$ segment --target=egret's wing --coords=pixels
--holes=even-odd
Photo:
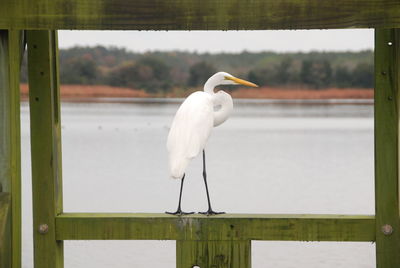
[[[213,126],[213,103],[208,93],[200,92],[195,92],[188,97],[181,105],[176,114],[172,123],[167,142],[167,148],[169,152],[170,175],[175,178],[181,178],[183,175],[190,160],[199,154],[204,148]]]

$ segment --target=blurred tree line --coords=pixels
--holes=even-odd
[[[373,88],[373,52],[369,50],[357,52],[321,52],[299,53],[252,52],[211,54],[207,53],[171,52],[149,52],[144,54],[131,52],[121,48],[96,46],[98,47],[77,47],[60,50],[60,75],[61,83],[68,84],[99,84],[139,89],[143,89],[151,93],[167,92],[174,88],[192,88],[202,86],[210,75],[218,71],[225,71],[263,86],[278,87],[298,87],[320,89],[330,87],[345,88],[349,87],[368,88]],[[26,83],[28,77],[24,71],[21,80]],[[22,68],[26,70],[26,60]]]

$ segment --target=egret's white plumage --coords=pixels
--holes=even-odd
[[[169,162],[170,174],[172,178],[181,179],[187,166],[191,159],[197,156],[204,148],[214,123],[213,112],[214,114],[213,101],[211,95],[207,93],[198,91],[191,94],[182,104],[178,110],[172,123],[167,142],[167,148],[169,152]]]
[[[226,121],[233,109],[233,102],[231,96],[227,93],[223,91],[214,92],[214,88],[219,85],[234,84],[242,84],[250,86],[256,86],[255,84],[236,78],[229,74],[224,72],[219,72],[208,79],[204,87],[204,91],[193,92],[180,106],[173,120],[167,142],[167,147],[169,154],[169,167],[171,177],[179,179],[183,177],[185,170],[191,159],[195,157],[204,149],[213,127],[221,124]]]

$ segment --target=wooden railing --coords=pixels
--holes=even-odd
[[[400,98],[399,92],[400,60],[400,30],[394,28],[400,28],[400,2],[393,0],[253,0],[247,1],[237,0],[205,1],[149,0],[124,1],[120,0],[53,0],[3,0],[0,10],[0,33],[0,96],[7,96],[0,100],[0,110],[8,115],[0,118],[0,133],[6,133],[7,138],[0,141],[0,146],[11,150],[6,157],[0,155],[0,164],[10,169],[12,177],[0,175],[0,182],[7,183],[7,190],[11,197],[11,246],[5,246],[11,256],[11,268],[20,268],[19,117],[19,100],[16,90],[20,72],[16,62],[20,60],[20,30],[25,30],[28,42],[28,59],[30,100],[33,205],[34,261],[36,268],[63,268],[63,240],[131,239],[176,240],[177,267],[251,267],[251,240],[319,241],[349,241],[376,242],[376,262],[378,268],[400,268],[399,156]],[[103,214],[63,213],[62,202],[61,130],[57,35],[56,29],[84,29],[181,30],[212,29],[224,30],[233,29],[301,29],[346,28],[375,28],[375,215],[270,215],[230,214],[211,217],[196,215],[177,217],[161,214]]]
[[[194,215],[182,217],[178,217],[165,214],[140,214],[132,213],[128,214],[116,213],[101,214],[97,213],[64,213],[56,217],[56,239],[61,240],[178,240],[204,241],[208,240],[219,241],[275,240],[288,241],[355,241],[370,242],[375,240],[375,221],[374,216],[330,215],[303,215],[237,214],[226,214],[209,217],[201,215]]]
[[[398,83],[399,71],[397,58],[399,54],[398,30],[376,30],[375,59],[376,68],[375,77],[376,84],[375,99],[376,215],[263,215],[231,214],[209,217],[198,215],[179,217],[162,214],[102,214],[62,213],[60,130],[59,95],[58,86],[56,35],[50,31],[28,31],[31,121],[31,135],[32,152],[35,246],[35,267],[62,267],[62,240],[132,239],[177,240],[177,267],[190,267],[194,265],[205,267],[216,265],[223,267],[251,267],[251,240],[323,241],[376,241],[378,267],[400,267],[400,257],[399,229],[398,182],[398,97]],[[225,266],[219,263],[221,255],[224,259]],[[52,258],[48,256],[50,250]]]
[[[113,30],[254,30],[287,29],[327,29],[350,28],[394,28],[400,26],[400,3],[395,0],[217,0],[189,0],[183,1],[175,0],[55,0],[2,0],[0,12],[0,28],[25,29],[74,29]]]

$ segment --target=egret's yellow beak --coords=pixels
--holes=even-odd
[[[247,86],[253,87],[257,87],[259,86],[255,84],[245,80],[240,79],[235,77],[225,76],[225,79],[231,80],[237,83],[237,84],[241,84]]]

